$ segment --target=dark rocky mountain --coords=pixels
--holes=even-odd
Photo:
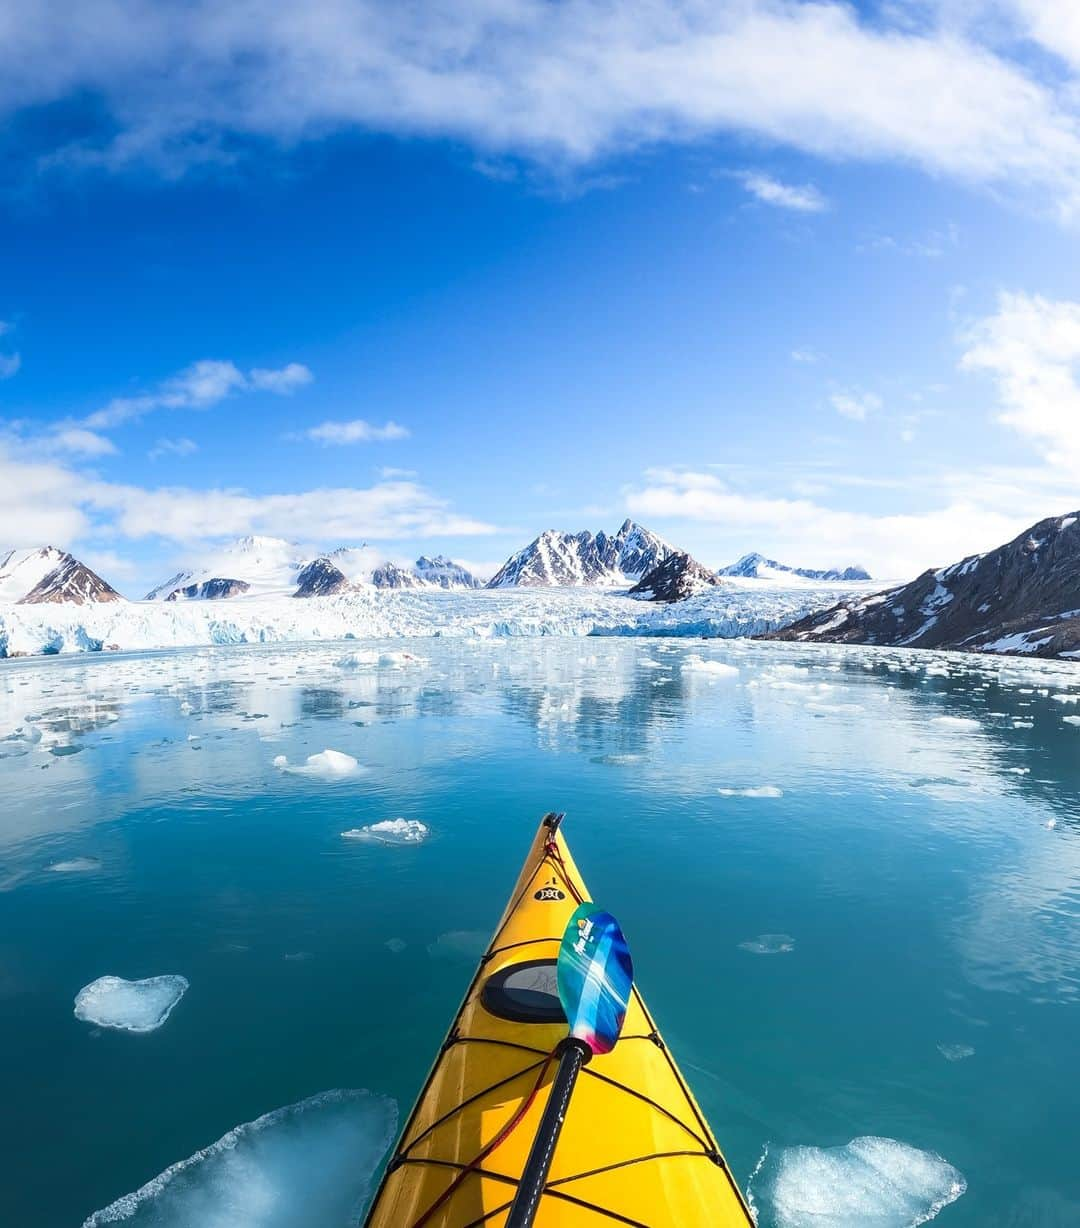
[[[19,604],[64,603],[81,604],[124,601],[124,597],[96,573],[69,553],[64,552],[58,565],[41,579],[27,594],[20,599]]]
[[[658,602],[675,602],[698,594],[722,583],[718,575],[702,565],[685,552],[679,552],[670,556],[644,576],[629,592],[630,596]]]
[[[415,571],[400,566],[391,562],[385,562],[371,571],[371,583],[378,589],[415,589],[429,587],[428,582],[417,575]]]
[[[297,598],[306,598],[331,595],[347,590],[350,586],[347,577],[326,557],[319,557],[304,566],[297,575],[297,589],[292,595]]]
[[[484,587],[483,582],[461,565],[442,555],[433,558],[422,556],[416,560],[414,571],[421,579],[445,589],[479,589]]]
[[[619,586],[633,584],[675,552],[675,548],[655,534],[627,519],[616,534],[581,532],[576,534],[547,530],[527,546],[510,557],[486,587],[492,588],[520,586],[543,587]]]
[[[719,575],[752,578],[782,578],[786,575],[796,576],[807,579],[825,581],[868,581],[873,577],[861,566],[850,566],[843,568],[818,569],[794,567],[769,559],[757,552],[752,552],[741,557],[738,561],[719,570]]]
[[[251,586],[247,581],[234,578],[220,577],[213,577],[203,581],[175,588],[163,598],[167,601],[213,599],[222,599],[241,595],[248,592]]]
[[[848,600],[799,620],[765,638],[1021,653],[1036,656],[1080,655],[1080,512],[1041,521],[1012,541],[985,554],[970,556],[948,567],[925,572],[910,583],[871,596]]]

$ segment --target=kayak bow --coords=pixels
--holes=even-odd
[[[566,923],[588,894],[559,828],[560,816],[548,815],[541,825],[510,900],[393,1154],[365,1223],[372,1228],[503,1228],[546,1105],[567,1025],[556,987],[556,960]],[[618,1045],[584,1066],[568,1109],[534,1221],[537,1228],[574,1228],[618,1224],[644,1228],[747,1228],[754,1223],[708,1125],[634,985]]]

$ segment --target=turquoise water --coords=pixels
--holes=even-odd
[[[934,1212],[951,1165],[967,1188],[937,1215],[941,1225],[1037,1228],[1080,1224],[1080,1165],[1076,1164],[1080,1038],[1080,725],[1080,668],[784,645],[586,640],[394,642],[383,659],[352,644],[6,663],[0,673],[0,1051],[3,1055],[2,1224],[22,1228],[72,1227],[243,1123],[333,1089],[349,1089],[242,1132],[239,1146],[183,1173],[168,1198],[137,1205],[131,1223],[232,1225],[348,1223],[398,1110],[407,1112],[543,812],[557,808],[594,896],[623,920],[642,987],[741,1181],[751,1183],[763,1225],[906,1225]],[[160,1029],[135,1035],[75,1018],[75,994],[101,976],[182,976],[190,985]],[[428,825],[431,837],[407,848],[341,838],[340,832],[400,815]],[[281,771],[274,757],[296,764],[328,748],[351,754],[366,771],[331,779]],[[883,1138],[870,1171],[852,1139]]]

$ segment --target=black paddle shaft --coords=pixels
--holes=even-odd
[[[569,1037],[562,1043],[560,1060],[541,1122],[529,1153],[506,1224],[506,1228],[531,1228],[545,1187],[557,1143],[569,1105],[572,1092],[580,1069],[592,1055],[590,1047],[583,1041],[574,1037]]]

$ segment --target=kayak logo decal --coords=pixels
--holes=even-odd
[[[557,902],[566,899],[565,895],[559,888],[552,886],[547,886],[541,888],[534,893],[534,899],[538,901],[547,902]]]

